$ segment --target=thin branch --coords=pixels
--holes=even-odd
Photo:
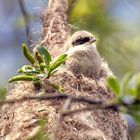
[[[50,100],[54,99],[57,100],[61,99],[62,100],[67,99],[71,99],[73,103],[74,102],[78,102],[76,101],[80,102],[87,103],[91,105],[94,105],[94,108],[93,106],[88,108],[84,108],[76,110],[71,110],[63,111],[67,109],[64,109],[62,110],[61,115],[64,116],[71,114],[72,114],[83,111],[88,110],[95,109],[93,108],[100,109],[113,109],[114,111],[118,111],[119,106],[126,106],[127,108],[128,104],[122,103],[117,104],[114,102],[110,102],[106,103],[102,101],[96,101],[93,99],[82,96],[75,96],[66,94],[62,94],[52,93],[54,94],[49,94],[42,96],[24,96],[20,98],[16,99],[8,99],[4,101],[0,101],[0,106],[4,104],[13,104],[18,102],[22,102],[30,100]]]
[[[25,30],[26,34],[27,44],[30,46],[32,44],[32,40],[30,28],[30,18],[28,12],[27,12],[25,7],[24,2],[23,0],[18,0],[19,6],[24,19],[25,25]]]
[[[113,109],[114,111],[118,111],[118,105],[116,104],[109,104],[111,105],[107,104],[109,105],[105,104],[101,104],[101,106],[99,103],[98,105],[90,106],[77,109],[72,110],[68,110],[62,114],[63,116],[63,117],[74,114],[79,113],[85,111],[83,112],[97,109]]]
[[[103,104],[103,102],[101,101],[96,101],[90,98],[89,98],[82,96],[75,96],[66,94],[58,93],[49,93],[49,94],[42,96],[22,96],[21,98],[15,99],[8,99],[4,101],[0,101],[0,105],[7,104],[13,104],[19,102],[21,102],[29,100],[44,100],[57,99],[55,100],[60,99],[65,99],[69,98],[73,99],[71,100],[75,102],[78,101],[83,102],[94,105],[99,104]]]

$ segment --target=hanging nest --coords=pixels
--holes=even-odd
[[[56,128],[56,124],[58,120],[59,114],[66,100],[60,99],[52,99],[50,100],[26,100],[12,104],[6,104],[2,106],[2,109],[0,121],[0,126],[1,134],[0,132],[1,139],[9,140],[20,140],[28,138],[36,134],[39,129],[39,118],[44,118],[48,121],[44,130],[45,134],[50,138],[52,138]],[[123,118],[121,114],[117,112],[112,109],[96,109],[95,105],[95,109],[91,110],[84,111],[77,113],[65,116],[62,120],[57,133],[57,139],[66,140],[89,140],[93,139],[100,140],[107,140],[105,139],[114,140],[127,140],[127,132],[125,131],[127,127]],[[49,80],[62,86],[65,94],[78,96],[82,96],[88,98],[93,99],[97,102],[99,100],[105,102],[109,100],[114,98],[114,94],[110,92],[110,90],[106,87],[104,78],[95,81],[93,79],[81,76],[82,75],[74,76],[72,73],[63,71],[57,74],[50,78]],[[20,98],[24,96],[37,96],[37,91],[32,83],[33,82],[18,82],[13,90],[9,92],[9,95],[7,95],[7,99],[16,99]],[[69,109],[72,110],[79,109],[83,107],[87,107],[92,105],[76,101],[71,103]],[[44,84],[41,89],[44,90],[46,95],[50,93],[55,95],[56,91],[50,86]]]

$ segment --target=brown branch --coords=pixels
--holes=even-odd
[[[77,113],[79,113],[83,111],[86,111],[98,109],[111,109],[115,111],[119,111],[119,106],[123,105],[124,106],[128,106],[128,105],[124,103],[120,103],[118,104],[114,102],[110,102],[106,103],[102,101],[96,101],[93,99],[82,96],[76,96],[64,94],[60,94],[59,92],[59,94],[55,93],[56,94],[49,94],[42,96],[26,96],[16,99],[11,99],[3,101],[0,101],[0,106],[4,104],[13,104],[15,103],[22,102],[30,100],[51,100],[53,99],[58,100],[62,99],[60,100],[68,99],[65,102],[65,103],[62,109],[59,113],[59,115],[56,126],[55,129],[56,127],[54,134],[55,134],[53,139],[56,140],[57,130],[59,128],[58,126],[60,125],[61,121],[63,118],[63,117]],[[89,105],[93,105],[95,106],[90,106],[78,109],[70,110],[68,110],[69,107],[71,102],[77,102],[77,101],[81,103],[81,102],[84,103],[88,103]]]
[[[90,98],[89,98],[82,96],[76,96],[65,94],[58,93],[60,94],[54,93],[47,94],[49,93],[46,94],[48,95],[40,96],[24,96],[20,98],[16,99],[8,99],[4,101],[2,101],[1,100],[0,105],[7,104],[13,104],[19,102],[23,102],[29,100],[46,100],[55,99],[59,100],[60,99],[65,100],[63,99],[71,98],[73,102],[77,102],[77,101],[81,102],[85,102],[92,105],[99,105],[104,103],[101,101],[96,101]]]
[[[84,107],[79,109],[69,110],[68,110],[64,112],[63,112],[62,116],[64,117],[70,115],[82,112],[85,111],[83,112],[97,109],[111,109],[115,111],[118,111],[119,104],[114,104],[116,103],[112,104],[107,104],[103,103],[105,104],[101,103],[103,104],[97,104],[93,106]]]
[[[63,109],[65,108],[67,107],[63,107],[62,111],[60,112],[61,116],[64,116],[72,114],[83,111],[87,110],[91,110],[96,108],[97,109],[112,109],[116,111],[118,111],[118,106],[121,105],[127,106],[127,104],[121,103],[122,104],[110,103],[112,102],[106,103],[102,101],[96,101],[93,99],[82,96],[75,96],[66,94],[62,94],[58,93],[60,94],[54,93],[56,94],[52,93],[54,94],[49,94],[42,96],[26,96],[16,99],[11,99],[3,101],[0,101],[0,106],[4,104],[13,104],[18,102],[22,102],[30,100],[53,100],[51,99],[60,100],[69,99],[73,102],[78,102],[76,101],[80,102],[87,103],[90,105],[94,105],[94,107],[92,106],[93,107],[89,106],[91,107],[82,108],[77,110],[69,110]]]
[[[59,113],[60,113],[60,115],[59,122],[61,117],[62,120],[62,117],[73,114],[84,111],[92,110],[96,108],[97,109],[113,109],[114,111],[118,111],[118,107],[121,105],[127,106],[128,105],[123,103],[119,104],[118,104],[111,102],[106,103],[102,101],[97,101],[93,99],[82,96],[77,96],[65,94],[55,93],[51,94],[53,93],[48,94],[47,92],[47,95],[39,96],[24,96],[20,98],[16,99],[8,99],[4,101],[0,101],[0,106],[6,104],[12,104],[32,100],[60,100],[60,99],[63,100],[68,99],[66,100],[66,106],[65,103],[62,109]],[[90,105],[94,105],[95,106],[91,106],[83,108],[72,110],[67,110],[68,104],[69,106],[71,102],[75,102],[86,103]],[[69,101],[69,105],[67,101],[68,100]]]

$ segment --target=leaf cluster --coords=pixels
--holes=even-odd
[[[133,75],[129,73],[127,73],[123,78],[121,82],[119,82],[117,78],[113,77],[109,77],[107,80],[107,84],[110,89],[114,92],[116,96],[116,100],[115,101],[120,111],[131,115],[134,119],[140,123],[140,73]]]
[[[46,78],[49,79],[50,77],[51,76],[58,71],[58,68],[64,63],[67,58],[67,55],[65,54],[63,54],[57,58],[53,63],[52,58],[49,52],[44,47],[37,45],[35,48],[34,53],[31,53],[28,48],[25,44],[23,44],[21,45],[23,52],[23,53],[25,57],[29,62],[30,63],[29,65],[25,65],[20,69],[18,71],[19,76],[15,76],[8,80],[9,83],[17,81],[33,81],[34,85],[40,85],[42,79]],[[52,86],[57,89],[58,89],[58,86],[54,84],[49,82],[50,84],[50,86]]]

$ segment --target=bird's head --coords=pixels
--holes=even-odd
[[[96,40],[92,34],[91,33],[84,30],[80,31],[78,31],[73,34],[69,39],[67,43],[68,47],[67,45],[68,49],[70,47],[75,47],[80,45],[83,46],[83,45],[86,46],[91,44],[95,42]]]

